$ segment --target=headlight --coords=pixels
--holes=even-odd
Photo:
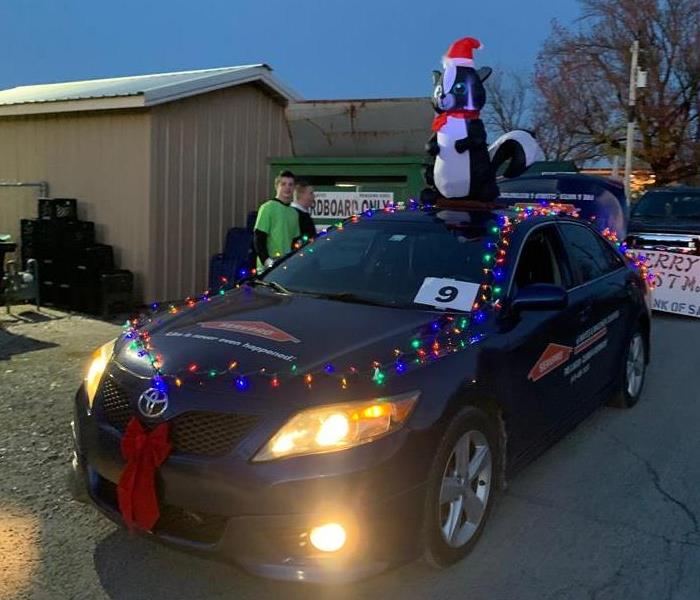
[[[317,407],[300,412],[290,419],[268,442],[252,459],[257,462],[293,456],[332,452],[342,450],[370,442],[399,428],[405,423],[412,411],[421,392],[416,391],[388,398],[381,398],[363,402],[357,402]]]
[[[85,387],[88,398],[88,406],[91,410],[98,386],[106,367],[112,355],[115,344],[118,338],[115,338],[102,346],[93,353],[92,357],[85,380]]]

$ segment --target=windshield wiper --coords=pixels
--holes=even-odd
[[[291,295],[293,292],[287,289],[280,284],[274,281],[269,281],[258,279],[253,279],[247,283],[254,285],[259,285],[270,288],[277,292],[282,294]]]
[[[388,302],[384,302],[376,300],[372,300],[349,292],[342,292],[340,293],[310,293],[315,296],[315,297],[343,302],[362,304],[395,308],[404,308],[409,305]]]

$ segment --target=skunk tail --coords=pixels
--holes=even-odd
[[[544,153],[532,134],[523,130],[516,130],[504,134],[489,146],[489,153],[494,171],[498,172],[498,170],[505,162],[510,161],[503,173],[503,177],[510,178],[519,176],[535,162],[544,160]]]

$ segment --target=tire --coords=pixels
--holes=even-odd
[[[622,371],[620,389],[611,400],[609,404],[614,407],[621,408],[631,408],[637,403],[642,392],[645,380],[647,357],[647,348],[642,329],[638,325],[630,337],[626,347]]]
[[[426,497],[423,531],[424,560],[436,568],[443,568],[455,563],[468,554],[476,544],[490,513],[498,487],[498,468],[500,464],[496,428],[488,417],[478,409],[469,407],[457,414],[448,427],[440,443],[430,472]]]

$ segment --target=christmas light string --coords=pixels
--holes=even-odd
[[[517,224],[529,218],[563,215],[579,218],[578,209],[570,205],[544,201],[538,204],[511,206],[512,215],[502,214],[488,225],[482,259],[484,278],[470,313],[459,315],[446,314],[432,322],[425,333],[412,338],[407,349],[395,348],[390,359],[385,361],[373,360],[368,370],[350,366],[344,370],[329,362],[316,371],[300,373],[296,363],[286,372],[264,368],[243,372],[238,360],[231,360],[225,369],[202,368],[194,362],[178,372],[166,375],[162,370],[162,356],[157,353],[145,324],[138,318],[126,322],[124,338],[131,341],[130,349],[149,362],[153,371],[152,386],[160,390],[168,390],[168,379],[178,387],[194,377],[201,384],[205,378],[213,379],[225,376],[232,377],[234,388],[243,393],[252,387],[252,379],[257,376],[267,378],[270,389],[280,389],[284,380],[300,377],[309,388],[321,377],[334,378],[341,389],[348,389],[350,382],[365,374],[376,386],[385,384],[387,377],[403,375],[416,366],[421,366],[462,350],[482,339],[482,334],[467,331],[471,323],[479,324],[487,320],[489,310],[501,310],[506,272],[505,267],[512,234]],[[167,307],[168,313],[175,314],[211,301],[217,295],[224,295],[229,281],[222,277],[222,287],[216,292],[207,291],[197,298],[186,298],[181,307],[172,304]],[[609,228],[602,234],[630,259],[649,283],[653,278],[646,267],[644,257],[635,257]],[[342,232],[346,227],[358,223],[364,218],[371,218],[378,210],[368,209],[360,215],[353,215],[345,222],[339,221],[328,229],[319,232],[318,240],[333,231]],[[380,211],[390,213],[400,210],[433,210],[434,206],[420,205],[413,199],[406,204],[389,204]],[[300,258],[305,252],[313,253],[313,245],[303,239],[298,250]],[[255,271],[240,270],[239,277],[255,276]],[[155,312],[161,307],[154,303],[150,308]],[[246,282],[238,282],[233,289],[239,289]],[[151,316],[147,322],[154,322]]]
[[[648,266],[649,259],[646,255],[642,254],[635,255],[628,247],[626,243],[619,240],[616,232],[610,228],[606,228],[601,233],[604,237],[618,249],[623,255],[627,257],[635,270],[637,270],[646,282],[650,289],[655,288],[655,276]]]
[[[389,375],[406,373],[412,364],[424,364],[465,348],[469,344],[477,343],[482,337],[478,335],[456,338],[463,333],[469,322],[468,314],[460,318],[446,315],[432,323],[426,336],[417,336],[411,340],[410,350],[404,352],[398,348],[394,349],[392,361],[388,362],[372,361],[369,373],[371,381],[381,386]],[[185,379],[193,376],[214,378],[233,373],[235,388],[241,391],[249,390],[251,377],[255,375],[268,376],[271,388],[279,388],[283,377],[299,375],[297,366],[293,364],[289,373],[271,372],[264,368],[245,373],[238,371],[238,361],[232,361],[226,370],[203,369],[194,362],[177,374],[166,375],[161,371],[162,357],[156,353],[147,330],[143,329],[144,323],[137,318],[125,324],[125,337],[131,340],[130,349],[140,357],[147,359],[154,371],[153,385],[159,389],[167,389],[168,378],[178,386],[182,385]],[[338,380],[341,388],[347,389],[350,380],[361,375],[362,371],[355,366],[350,366],[347,372],[339,372],[334,365],[328,363],[318,372],[308,372],[303,375],[304,382],[310,387],[319,375],[332,376]],[[166,310],[171,314],[176,314],[185,308],[192,308],[203,302],[211,301],[215,295],[208,291],[198,298],[187,298],[181,307],[171,304]],[[381,210],[388,213],[405,209],[418,211],[419,205],[411,199],[406,207],[391,203]],[[362,212],[362,217],[371,218],[377,211],[372,208]],[[335,231],[344,231],[344,222],[338,222],[331,229]],[[350,224],[360,222],[360,215],[353,215],[349,220]],[[223,286],[218,293],[224,295],[227,281],[222,279]],[[319,233],[319,237],[329,234],[327,230]],[[156,303],[151,306],[154,311],[160,308]],[[432,207],[420,206],[424,211]],[[309,247],[307,251],[312,252],[313,248]]]

